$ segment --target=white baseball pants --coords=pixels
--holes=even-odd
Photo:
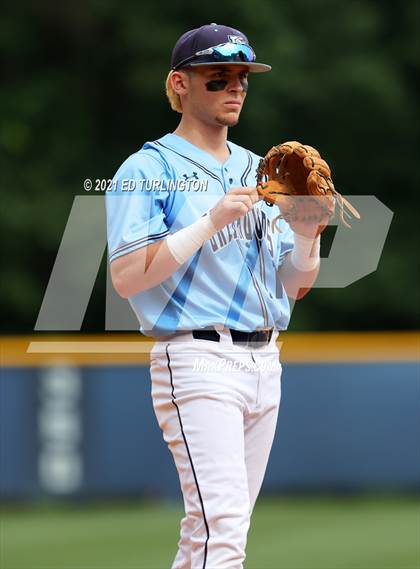
[[[243,567],[247,535],[251,513],[262,483],[275,431],[280,401],[281,367],[275,333],[267,346],[256,348],[233,345],[229,331],[223,329],[219,342],[195,339],[188,333],[167,338],[156,343],[151,353],[152,396],[154,409],[165,440],[171,450],[179,476],[184,500],[185,516],[182,520],[178,551],[171,569],[239,569]]]

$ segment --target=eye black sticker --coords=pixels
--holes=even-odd
[[[206,89],[209,91],[220,91],[224,90],[229,81],[226,80],[212,80],[206,83]]]
[[[215,80],[212,80],[206,83],[206,89],[209,91],[221,91],[225,89],[228,82],[227,80],[219,79]],[[248,88],[248,82],[247,78],[240,78],[240,82],[243,90],[245,92],[247,92]]]

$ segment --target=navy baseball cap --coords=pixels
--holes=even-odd
[[[185,67],[201,65],[239,64],[247,66],[250,72],[265,72],[271,70],[271,66],[266,64],[256,62],[256,56],[245,35],[240,31],[230,27],[212,23],[186,32],[179,38],[174,47],[171,58],[171,69],[176,70]]]

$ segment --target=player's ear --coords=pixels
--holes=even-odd
[[[177,71],[172,71],[169,79],[171,83],[172,88],[177,95],[184,95],[188,92],[189,77],[187,72],[182,70]]]

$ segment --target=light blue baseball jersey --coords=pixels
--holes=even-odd
[[[285,255],[294,247],[294,233],[283,219],[280,223],[281,233],[271,230],[271,220],[278,215],[278,209],[260,200],[249,213],[223,228],[200,248],[190,259],[161,284],[132,296],[129,300],[140,322],[140,331],[149,336],[167,335],[179,330],[189,330],[220,325],[243,331],[253,331],[263,328],[286,329],[290,318],[289,302],[283,287],[276,277]],[[145,143],[142,149],[129,157],[115,174],[112,187],[106,196],[109,259],[111,263],[118,258],[157,241],[191,224],[211,209],[231,187],[256,185],[256,170],[261,157],[229,141],[230,156],[223,165],[205,151],[172,133],[152,142]]]

